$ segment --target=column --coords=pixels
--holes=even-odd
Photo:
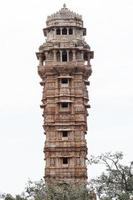
[[[69,35],[69,28],[67,28],[67,35]]]
[[[62,50],[60,50],[60,62],[62,62]]]
[[[60,35],[62,35],[62,28],[60,28]]]
[[[76,32],[74,27],[73,30],[73,35],[75,35],[75,31]]]
[[[56,50],[53,50],[54,57],[54,61],[56,61]]]
[[[81,51],[81,60],[84,60],[84,53],[85,52]]]
[[[73,54],[73,61],[77,60],[76,59],[76,50],[72,50]]]
[[[69,50],[67,50],[67,62],[69,62]]]

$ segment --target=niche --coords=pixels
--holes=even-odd
[[[69,35],[72,35],[73,33],[73,29],[71,28],[69,28]]]
[[[62,30],[62,35],[67,35],[67,30],[68,29],[64,28]]]
[[[73,54],[71,50],[69,53],[69,61],[72,61],[73,59]]]
[[[61,33],[60,28],[56,29],[56,35],[60,35]]]
[[[57,62],[60,62],[60,52],[58,51],[57,50],[56,57]]]
[[[63,51],[62,52],[62,62],[67,62],[67,51],[65,50]]]

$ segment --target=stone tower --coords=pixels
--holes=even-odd
[[[86,34],[86,28],[83,27],[83,23],[82,16],[70,11],[64,3],[63,8],[56,13],[48,17],[46,23],[46,28],[43,29],[44,35],[46,39],[45,43],[39,47],[39,51],[36,54],[39,61],[38,72],[42,80],[41,84],[43,88],[42,103],[41,108],[43,109],[44,127],[46,137],[44,150],[46,163],[45,170],[45,179],[46,183],[54,182],[82,183],[86,183],[87,179],[87,170],[86,166],[87,146],[85,136],[87,133],[87,118],[88,114],[87,110],[90,106],[88,103],[89,99],[87,89],[87,85],[89,85],[88,79],[92,72],[90,63],[90,59],[93,58],[93,53],[90,49],[89,45],[85,42],[84,37]]]

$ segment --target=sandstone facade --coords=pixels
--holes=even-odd
[[[46,38],[46,42],[39,47],[39,51],[36,54],[39,61],[38,72],[42,80],[41,84],[43,88],[42,103],[41,107],[43,110],[44,124],[43,124],[46,136],[46,138],[44,150],[46,163],[45,170],[45,181],[48,183],[52,181],[60,182],[85,183],[87,180],[87,170],[86,166],[87,146],[85,136],[87,133],[87,119],[88,113],[87,108],[90,108],[87,87],[89,83],[88,79],[92,72],[90,63],[90,59],[93,58],[93,53],[90,49],[89,45],[85,42],[84,37],[86,34],[86,30],[83,26],[82,16],[79,15],[71,11],[64,5],[60,11],[48,17],[46,23],[46,28],[42,29]]]

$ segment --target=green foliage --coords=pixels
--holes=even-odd
[[[37,182],[28,181],[28,183],[25,189],[24,196],[25,196],[27,200],[30,199],[30,200],[32,199],[37,200],[41,200],[45,198],[45,187],[44,182],[41,178],[41,180]]]
[[[75,185],[63,183],[61,184],[52,184],[45,186],[43,180],[42,180],[38,182],[36,182],[28,181],[25,190],[22,195],[16,195],[16,197],[11,196],[13,195],[8,194],[3,196],[3,199],[6,200],[91,200],[93,195],[93,193],[89,192],[85,185]]]
[[[10,194],[3,194],[1,197],[2,199],[7,200],[25,200],[27,199],[21,196],[22,195],[17,195],[14,197]]]
[[[84,185],[76,185],[64,184],[66,183],[63,184],[51,185],[47,187],[46,192],[46,198],[44,199],[49,200],[83,200],[81,199],[85,200],[89,200],[90,199],[90,195],[88,191]]]
[[[7,200],[14,200],[14,197],[12,195],[8,194],[4,195],[6,196],[3,195],[4,199]]]
[[[27,186],[26,189],[26,197],[27,199],[42,200],[42,199],[47,200],[82,200],[87,200],[91,199],[91,195],[92,195],[87,189],[84,185],[75,185],[63,183],[61,184],[52,184],[45,186],[42,180],[39,182],[33,182],[29,181]]]
[[[106,171],[96,178],[91,180],[90,185],[91,187],[95,188],[96,191],[98,196],[101,200],[113,200],[111,199],[118,200],[126,200],[133,199],[133,177],[130,172],[130,166],[125,166],[121,164],[122,158],[123,160],[123,154],[120,152],[118,152],[114,154],[110,153],[106,153],[96,157],[92,156],[91,157],[89,161],[89,164],[102,164],[106,167]]]

